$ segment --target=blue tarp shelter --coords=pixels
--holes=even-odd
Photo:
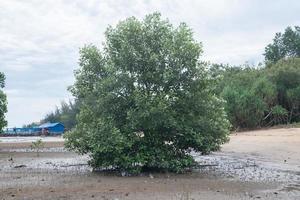
[[[4,132],[5,135],[25,136],[34,135],[39,135],[43,134],[48,135],[60,135],[64,133],[65,128],[63,124],[59,123],[48,123],[50,122],[42,124],[39,126],[28,128],[7,128]]]
[[[59,123],[45,123],[37,127],[40,128],[42,130],[44,129],[48,131],[51,134],[61,134],[63,133],[65,128],[63,124]]]

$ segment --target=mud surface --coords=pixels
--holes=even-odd
[[[51,136],[47,137],[43,136],[19,136],[15,137],[0,137],[0,141],[3,143],[29,143],[37,140],[40,139],[45,142],[62,142],[65,140],[60,136]]]
[[[230,143],[223,146],[222,151],[206,156],[194,155],[201,167],[190,173],[181,175],[171,174],[146,174],[136,177],[123,177],[113,174],[92,172],[87,164],[88,156],[80,156],[74,153],[68,152],[63,148],[63,141],[59,138],[51,138],[44,140],[46,144],[38,158],[36,152],[30,149],[30,141],[19,141],[18,138],[7,140],[0,139],[0,199],[120,199],[170,199],[179,200],[204,199],[213,200],[220,199],[224,200],[228,199],[283,199],[300,200],[300,129],[271,129],[273,130],[256,131],[233,134]]]

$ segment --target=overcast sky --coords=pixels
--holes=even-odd
[[[99,46],[104,38],[103,34],[106,28],[110,24],[114,25],[119,21],[131,16],[141,18],[145,15],[158,10],[176,26],[180,22],[186,22],[194,31],[196,40],[203,42],[204,49],[203,60],[233,64],[242,64],[246,62],[253,64],[263,61],[262,54],[266,45],[271,42],[276,32],[281,32],[288,26],[300,25],[300,0],[186,0],[132,0],[128,1],[124,0],[107,1],[95,0],[0,0],[0,70],[6,74],[6,91],[8,98],[8,109],[7,118],[9,127],[18,126],[39,120],[47,113],[51,111],[63,100],[71,98],[71,94],[65,89],[74,82],[73,73],[74,69],[78,68],[78,50],[85,44],[93,43]]]

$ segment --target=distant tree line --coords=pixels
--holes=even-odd
[[[70,101],[68,102],[62,101],[60,107],[56,107],[55,111],[50,113],[46,115],[44,119],[41,120],[41,123],[52,122],[59,122],[63,123],[66,129],[69,130],[73,128],[76,124],[76,116],[78,112],[79,114],[79,105],[78,101],[73,101],[75,102]]]
[[[265,48],[265,66],[251,67],[247,66],[233,67],[219,65],[214,73],[218,73],[218,86],[215,91],[227,102],[225,108],[232,125],[236,128],[255,128],[296,122],[300,122],[300,27],[296,26],[294,29],[290,27],[286,28],[284,33],[277,33],[272,43]]]
[[[225,107],[228,117],[234,128],[256,128],[281,124],[291,123],[300,121],[300,27],[293,28],[288,27],[283,34],[277,33],[272,43],[265,48],[265,65],[256,67],[244,65],[244,66],[233,67],[221,65],[212,65],[210,68],[211,77],[215,79],[216,86],[215,90],[216,94],[221,96],[226,102]]]
[[[291,27],[287,27],[284,32],[285,33],[276,33],[275,38],[274,38],[272,43],[268,45],[265,49],[265,53],[264,53],[266,64],[273,64],[280,60],[281,59],[292,57],[300,57],[300,27],[295,25],[294,29]]]
[[[61,102],[60,106],[56,107],[57,108],[53,111],[47,114],[46,115],[43,119],[40,120],[40,122],[35,122],[22,126],[25,127],[32,127],[37,126],[44,123],[51,122],[51,123],[58,122],[64,124],[66,130],[71,130],[76,124],[76,116],[79,112],[79,101],[77,100],[75,101],[67,101],[69,102],[63,101]]]
[[[289,58],[281,60],[276,63],[271,65],[267,68],[256,68],[248,66],[231,67],[220,65],[216,65],[211,73],[215,76],[217,84],[215,89],[216,93],[222,97],[226,101],[225,108],[226,112],[231,123],[235,129],[242,128],[256,128],[296,122],[300,122],[300,58]]]

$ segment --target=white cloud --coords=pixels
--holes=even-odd
[[[119,21],[131,16],[142,18],[147,14],[158,11],[176,25],[180,22],[185,22],[193,29],[196,39],[204,43],[204,52],[203,59],[215,62],[223,62],[233,64],[241,64],[247,61],[256,62],[262,61],[264,48],[272,39],[275,33],[282,30],[287,26],[300,24],[299,14],[300,2],[296,0],[261,1],[257,0],[164,0],[118,0],[114,1],[106,0],[25,0],[0,0],[0,71],[4,71],[7,77],[7,89],[9,104],[9,110],[8,117],[9,125],[19,125],[40,119],[45,112],[52,110],[53,106],[59,103],[60,99],[66,98],[70,95],[65,88],[73,82],[73,70],[77,67],[78,49],[85,44],[92,43],[99,45],[103,42],[105,29],[109,24],[114,25]],[[26,105],[26,111],[20,107],[24,101]],[[26,112],[26,118],[23,117]]]

